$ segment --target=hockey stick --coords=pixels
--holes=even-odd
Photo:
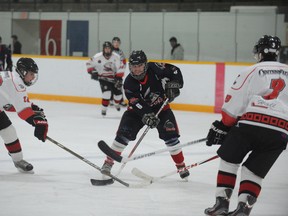
[[[128,156],[129,159],[133,154],[143,139],[148,132],[150,128],[148,125],[145,130],[135,145],[131,151]],[[167,98],[162,105],[156,114],[156,118],[158,116],[163,109],[168,103],[169,99]],[[126,164],[127,163],[123,163],[119,170],[118,171],[116,175],[117,176],[119,175],[124,168]]]
[[[206,138],[202,138],[197,140],[191,141],[187,143],[178,145],[171,147],[169,147],[155,151],[148,153],[143,154],[134,156],[135,157],[124,157],[115,153],[115,151],[108,146],[107,143],[102,140],[98,142],[98,146],[101,150],[103,152],[110,157],[116,161],[120,163],[126,163],[133,160],[143,159],[143,158],[152,156],[168,151],[176,150],[184,147],[206,141]]]
[[[47,139],[54,144],[68,152],[81,160],[87,164],[91,166],[101,172],[101,168],[96,165],[90,161],[81,156],[63,145],[53,139],[48,136],[47,135]],[[97,180],[93,179],[91,179],[91,183],[94,185],[105,185],[114,183],[114,179],[115,180],[125,186],[127,187],[131,186],[129,184],[123,181],[115,176],[111,174],[107,175],[107,176],[111,177],[111,179],[103,180],[99,180],[99,184],[97,184]]]
[[[147,174],[136,168],[133,168],[132,170],[132,174],[134,174],[136,176],[145,180],[151,184],[155,182],[160,181],[160,180],[178,173],[184,170],[187,170],[200,165],[208,162],[218,158],[220,156],[216,155],[214,156],[209,158],[205,160],[198,162],[195,163],[187,166],[183,168],[176,170],[173,171],[165,174],[159,177],[154,177]]]

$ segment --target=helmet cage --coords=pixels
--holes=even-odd
[[[111,42],[107,41],[103,43],[103,50],[102,48],[103,55],[104,57],[109,58],[112,54],[113,50],[113,46],[112,46]],[[105,52],[105,48],[108,48],[106,47],[110,48],[110,52]]]
[[[141,81],[139,80],[143,80],[146,74],[147,70],[148,67],[146,54],[141,50],[139,51],[133,51],[130,56],[129,59],[129,65],[130,75],[135,79]],[[144,64],[144,69],[142,73],[138,75],[135,75],[132,70],[132,66],[137,65],[141,65],[139,64]]]

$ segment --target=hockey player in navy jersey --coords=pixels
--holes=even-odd
[[[286,149],[288,138],[288,66],[277,62],[279,51],[281,47],[281,43],[279,38],[275,36],[263,35],[255,45],[253,50],[257,63],[247,68],[239,74],[228,93],[222,108],[222,120],[213,122],[207,137],[207,145],[222,144],[217,152],[220,158],[220,163],[217,178],[216,199],[216,203],[213,207],[205,209],[205,215],[212,215],[248,216],[260,193],[263,180],[281,153]],[[238,207],[233,211],[229,212],[229,201],[236,183],[237,171],[242,163],[241,169],[240,184],[238,194]]]
[[[180,93],[179,89],[183,87],[183,78],[180,69],[174,65],[161,63],[147,62],[147,58],[145,54],[142,50],[137,51],[133,51],[129,58],[129,68],[130,72],[124,82],[124,92],[129,102],[127,110],[124,112],[114,140],[111,147],[116,153],[121,154],[130,141],[135,140],[138,133],[145,124],[151,128],[157,128],[159,136],[165,143],[169,147],[179,144],[179,132],[177,122],[169,104],[165,106],[157,117],[156,114],[166,99],[169,98],[169,102],[172,102]],[[181,148],[170,152],[172,158],[178,170],[185,167],[184,158]],[[105,174],[110,173],[114,162],[111,157],[107,157],[102,167],[102,173]],[[189,171],[184,169],[179,173],[181,178],[187,178],[189,175]]]

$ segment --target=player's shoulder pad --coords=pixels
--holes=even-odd
[[[103,53],[101,52],[97,53],[91,58],[93,59],[97,59],[103,55]]]
[[[121,58],[120,54],[119,54],[114,51],[112,53],[113,57],[114,55],[115,57],[120,59]]]

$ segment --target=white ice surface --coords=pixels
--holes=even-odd
[[[0,146],[0,216],[108,216],[184,216],[188,215],[195,216],[204,215],[203,210],[214,205],[215,200],[214,193],[219,160],[217,159],[197,167],[190,169],[191,174],[188,182],[183,182],[177,174],[164,179],[145,188],[127,188],[116,182],[112,185],[99,187],[90,185],[90,178],[101,178],[100,172],[49,141],[43,143],[33,136],[33,128],[23,121],[14,113],[8,113],[21,141],[25,159],[34,165],[35,174],[20,174],[15,168],[2,142]],[[35,101],[39,106],[43,107],[49,121],[49,136],[75,152],[101,167],[105,156],[96,145],[101,138],[109,144],[113,141],[123,110],[119,113],[112,107],[108,109],[107,118],[102,118],[100,114],[100,106],[57,102]],[[288,216],[288,154],[286,149],[279,158],[264,181],[262,187],[262,191],[251,215],[260,216]],[[184,143],[205,137],[212,121],[221,117],[216,114],[186,112],[174,111],[176,116],[181,134],[180,141]],[[153,176],[159,176],[173,171],[175,167],[168,153],[162,154],[128,163],[118,177],[132,184],[137,184],[142,181],[130,173],[132,168],[136,167]],[[218,146],[208,147],[202,143],[183,148],[187,165],[206,159],[214,155]],[[164,143],[158,137],[156,130],[149,130],[134,155],[165,148]],[[237,186],[231,200],[231,210],[235,209],[237,202]],[[137,141],[133,141],[123,153],[126,157]],[[113,168],[115,174],[121,166],[118,162]],[[143,133],[142,129],[137,138]]]

